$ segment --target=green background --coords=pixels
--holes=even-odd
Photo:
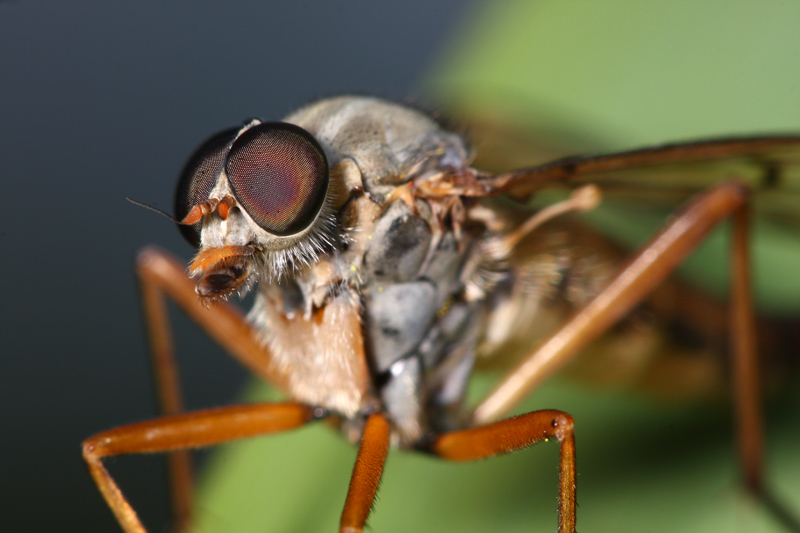
[[[477,109],[490,110],[501,120],[523,121],[544,132],[553,132],[560,142],[588,148],[619,149],[652,143],[717,135],[800,130],[800,5],[786,2],[517,2],[477,5],[419,89],[456,115]],[[556,408],[570,412],[576,419],[578,459],[578,526],[583,531],[781,531],[771,520],[738,489],[729,409],[724,402],[698,406],[665,405],[635,392],[597,389],[557,379],[540,389],[521,410]],[[198,503],[198,531],[332,531],[336,527],[356,450],[322,425],[283,435],[249,440],[222,448],[209,465]],[[370,525],[374,531],[555,531],[557,446],[550,442],[524,452],[467,465],[449,464],[399,451],[391,454]],[[768,418],[768,473],[780,497],[800,511],[800,400],[796,394],[770,399]],[[782,287],[784,302],[771,307],[785,309],[800,306],[794,273],[799,265],[791,237],[757,262],[757,273]],[[724,269],[724,259],[704,259],[709,277]],[[259,388],[250,393],[251,399],[271,396]],[[478,388],[497,376],[482,376]]]

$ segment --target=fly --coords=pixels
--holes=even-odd
[[[497,175],[473,169],[471,150],[464,138],[414,109],[374,98],[345,96],[312,103],[278,122],[252,121],[212,136],[193,153],[178,182],[174,217],[186,239],[198,249],[186,273],[178,261],[154,247],[143,251],[137,263],[164,418],[102,432],[84,442],[84,457],[96,483],[125,532],[145,531],[137,515],[101,462],[103,457],[128,453],[171,452],[172,493],[179,527],[190,521],[190,471],[184,450],[291,429],[327,417],[360,448],[340,522],[340,532],[362,531],[373,502],[390,446],[412,449],[452,461],[470,461],[513,451],[550,438],[559,443],[558,530],[576,530],[576,421],[564,411],[544,410],[504,419],[533,390],[643,302],[720,221],[732,219],[732,333],[734,384],[742,466],[748,488],[767,500],[761,467],[762,427],[755,331],[748,272],[748,223],[749,187],[775,188],[777,169],[796,163],[800,136],[717,140],[671,145],[602,156],[569,158]],[[580,233],[563,220],[566,214],[593,209],[606,191],[632,184],[631,175],[669,169],[712,167],[721,163],[743,170],[726,181],[698,185],[698,191],[653,239],[616,271],[595,255],[566,255],[561,238]],[[288,395],[288,402],[253,404],[183,413],[167,324],[164,296],[174,300],[237,360]],[[514,359],[514,366],[477,406],[465,406],[464,395],[478,357]],[[569,195],[529,216],[494,198],[502,195],[521,201],[553,188],[571,190]],[[566,320],[533,349],[530,335],[556,307]],[[253,308],[246,317],[223,301],[251,290],[256,291]]]

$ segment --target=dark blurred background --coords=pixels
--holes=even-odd
[[[80,442],[94,432],[155,415],[132,265],[136,251],[153,242],[187,259],[192,252],[169,221],[126,202],[125,195],[170,211],[175,180],[187,156],[206,136],[254,116],[277,119],[311,99],[346,92],[372,93],[400,99],[411,97],[424,69],[470,3],[410,1],[392,4],[363,1],[227,3],[217,2],[23,2],[0,3],[0,143],[4,205],[0,244],[4,292],[0,305],[3,351],[2,371],[3,438],[0,444],[0,522],[4,531],[114,531],[114,523],[86,473],[80,457]],[[191,406],[228,403],[240,389],[244,374],[198,335],[178,320],[179,348],[184,355],[185,389]],[[166,510],[161,467],[143,468],[134,460],[114,467],[131,493],[147,495],[136,503],[151,524],[163,524]]]

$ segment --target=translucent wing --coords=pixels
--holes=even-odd
[[[646,201],[656,204],[669,205],[679,203],[698,191],[726,179],[736,179],[747,183],[756,193],[756,208],[761,214],[785,221],[800,223],[800,135],[788,135],[706,140],[684,143],[669,144],[603,155],[566,157],[547,163],[492,176],[483,174],[480,179],[487,180],[484,187],[494,193],[506,192],[516,197],[527,196],[540,190],[558,185],[574,186],[590,183],[600,184],[605,194],[637,202]]]

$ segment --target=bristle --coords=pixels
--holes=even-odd
[[[272,283],[284,278],[291,273],[319,262],[321,255],[328,253],[334,248],[336,242],[341,240],[341,236],[337,234],[337,226],[331,206],[326,202],[317,220],[307,235],[300,241],[288,248],[276,250],[265,250],[260,254],[262,259],[258,265],[261,283]]]

